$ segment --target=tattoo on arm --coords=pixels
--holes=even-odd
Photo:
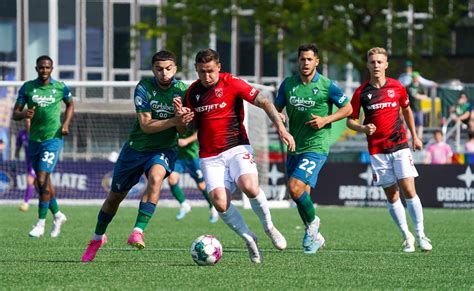
[[[263,109],[272,122],[276,125],[280,123],[281,121],[279,114],[277,110],[273,104],[271,104],[269,100],[261,94],[259,93],[254,100],[254,105],[255,105]]]

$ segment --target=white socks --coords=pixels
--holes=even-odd
[[[133,232],[138,232],[143,233],[143,229],[136,227],[134,227],[133,230]]]
[[[265,230],[270,230],[274,227],[273,226],[271,215],[266,196],[262,189],[260,189],[260,191],[257,197],[249,199],[250,200],[250,204],[253,210],[258,217]]]
[[[387,201],[387,207],[392,218],[395,223],[399,228],[405,240],[406,239],[407,239],[409,232],[409,231],[406,218],[405,209],[399,198],[395,203],[391,203]]]
[[[38,219],[37,224],[35,225],[40,226],[44,227],[45,225],[46,219]]]
[[[245,240],[248,242],[250,237],[254,236],[253,235],[244,221],[244,220],[242,216],[236,207],[231,203],[228,208],[226,212],[219,213],[220,216],[225,223],[235,232]]]
[[[417,237],[420,238],[425,236],[424,231],[424,219],[421,201],[420,200],[418,196],[413,197],[415,198],[410,199],[406,199],[407,207],[407,209],[412,220],[414,225]]]
[[[103,235],[100,235],[94,234],[92,238],[93,240],[100,241],[102,240]]]

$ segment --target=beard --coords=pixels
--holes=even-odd
[[[315,68],[311,69],[313,70],[309,70],[306,74],[304,69],[300,70],[301,75],[305,76],[309,76],[313,74],[315,70]]]

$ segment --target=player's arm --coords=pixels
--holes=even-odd
[[[282,121],[280,114],[272,103],[265,97],[260,93],[258,93],[253,102],[254,105],[263,109],[272,122],[276,128],[282,141],[288,146],[288,151],[295,151],[295,142],[293,136],[287,131],[285,126]]]
[[[320,129],[331,123],[339,120],[351,115],[352,111],[352,106],[349,99],[335,83],[331,82],[331,83],[328,89],[328,98],[330,102],[338,107],[338,110],[332,114],[327,116],[319,116],[312,114],[312,119],[306,122],[305,124],[310,126],[316,130]]]
[[[65,114],[62,126],[62,134],[64,135],[68,135],[69,133],[69,126],[71,121],[72,121],[74,110],[74,102],[72,98],[70,98],[69,101],[65,102],[66,106]]]
[[[352,117],[348,117],[346,121],[346,123],[347,127],[355,131],[366,134],[367,135],[371,135],[376,131],[376,127],[374,124],[370,123],[365,125],[361,124],[360,124],[358,120]]]
[[[334,113],[330,115],[324,117],[311,114],[312,115],[312,119],[306,122],[305,124],[310,126],[315,129],[319,129],[324,127],[326,125],[344,118],[349,116],[352,112],[352,107],[350,103],[348,101],[348,103],[341,107]]]
[[[357,132],[363,133],[367,135],[372,135],[376,130],[376,126],[372,123],[365,124],[360,124],[359,119],[361,105],[360,102],[360,94],[362,86],[356,90],[351,100],[352,110],[352,111],[351,115],[347,118],[346,122],[346,126],[351,129]]]
[[[160,132],[173,127],[185,127],[186,124],[180,116],[175,116],[171,118],[167,119],[160,120],[152,118],[151,112],[138,112],[137,115],[139,122],[140,126],[144,133],[149,134]],[[188,116],[189,118],[189,113]]]
[[[17,135],[16,142],[15,151],[14,155],[15,159],[18,159],[19,157],[21,148],[23,144],[22,140],[19,135],[18,137]]]
[[[284,124],[286,121],[286,115],[282,113],[282,112],[286,105],[286,95],[285,90],[286,78],[280,85],[278,90],[277,95],[274,102],[274,105],[277,111],[279,112],[280,118]]]
[[[18,95],[17,100],[15,104],[12,116],[12,119],[17,121],[22,120],[26,118],[30,119],[33,118],[35,111],[35,107],[30,108],[29,107],[27,111],[23,111],[25,106],[27,102],[27,98],[25,92],[25,86],[23,85],[20,89]]]
[[[175,116],[179,117],[184,125],[180,125],[176,127],[177,131],[181,134],[184,135],[186,132],[190,122],[191,123],[194,116],[194,112],[193,114],[190,109],[184,106],[183,105],[182,99],[178,97],[177,97],[173,99],[173,104],[174,108]]]
[[[416,132],[414,119],[412,111],[410,107],[406,106],[407,107],[402,107],[402,113],[403,115],[408,128],[411,133],[412,139],[412,144],[413,150],[421,150],[423,147],[422,141],[419,139]]]
[[[185,138],[181,138],[178,140],[178,144],[180,147],[184,147],[196,141],[197,141],[198,137],[197,131],[196,130],[193,134]]]

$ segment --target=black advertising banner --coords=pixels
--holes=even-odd
[[[314,202],[323,205],[371,206],[385,206],[386,202],[385,195],[382,188],[372,186],[372,171],[370,165],[351,163],[327,163],[320,172],[317,184],[311,195]],[[416,166],[420,176],[415,179],[417,192],[422,202],[425,207],[462,208],[473,208],[474,204],[474,165],[418,165]]]

